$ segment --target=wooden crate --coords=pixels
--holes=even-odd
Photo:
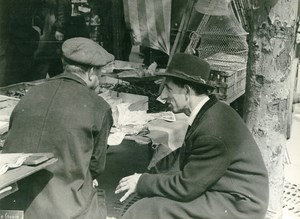
[[[215,85],[216,89],[215,88],[214,93],[219,99],[228,103],[232,102],[239,97],[245,92],[246,80],[246,64],[236,63],[226,63],[218,61],[214,61],[208,60],[211,66],[210,81]]]

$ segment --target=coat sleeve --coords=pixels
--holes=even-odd
[[[110,132],[111,127],[113,123],[112,114],[110,108],[107,112],[102,115],[103,117],[100,121],[98,125],[98,129],[93,131],[94,143],[94,147],[89,167],[92,175],[93,180],[94,179],[98,176],[104,171],[106,160],[107,139]]]
[[[192,149],[185,155],[187,160],[185,165],[181,171],[170,174],[143,174],[140,178],[137,185],[137,192],[142,196],[150,197],[155,196],[160,196],[179,201],[190,201],[202,195],[212,185],[220,179],[225,172],[230,163],[230,155],[225,144],[218,138],[211,136],[199,136],[194,139]]]

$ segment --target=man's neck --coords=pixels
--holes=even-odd
[[[210,98],[206,95],[201,95],[201,99],[200,96],[197,96],[197,98],[194,98],[192,102],[191,100],[191,113],[189,115],[188,121],[189,125],[193,125],[192,124],[197,115],[201,109],[209,99]]]
[[[187,116],[191,116],[190,115],[195,108],[196,108],[199,103],[207,97],[208,96],[204,94],[202,95],[192,95],[191,98],[189,105],[187,109],[186,114]]]
[[[89,78],[88,80],[88,76],[86,73],[85,75],[78,73],[71,73],[82,79],[85,83],[88,88],[91,88]]]

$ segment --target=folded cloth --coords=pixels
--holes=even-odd
[[[175,122],[169,122],[162,120],[154,120],[148,123],[148,127],[150,132],[147,136],[151,138],[154,146],[156,145],[156,150],[149,164],[148,169],[150,169],[155,166],[158,162],[167,156],[174,151],[182,146],[188,126],[186,117],[177,119]]]
[[[15,153],[2,153],[4,154],[0,154],[0,175],[2,175],[10,168],[16,168],[21,166],[28,156],[32,155],[31,154]]]

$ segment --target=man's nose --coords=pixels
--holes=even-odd
[[[163,103],[164,105],[166,103],[167,97],[166,91],[164,87],[163,90],[162,89],[160,96],[156,99],[159,101]]]

